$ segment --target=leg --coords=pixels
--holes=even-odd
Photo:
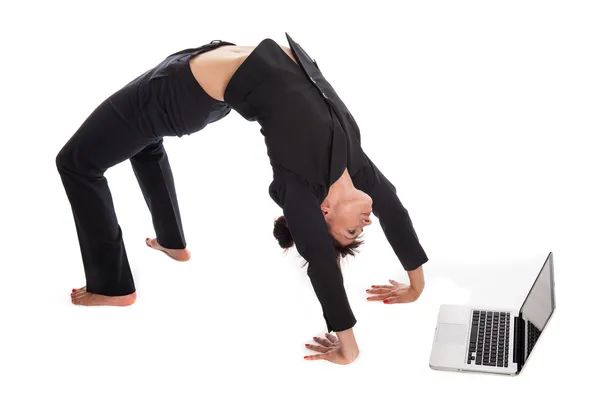
[[[122,237],[122,232],[117,220],[110,191],[104,174],[107,169],[129,158],[137,153],[149,143],[150,139],[144,137],[122,120],[113,108],[110,102],[106,100],[96,108],[59,152],[56,158],[57,167],[72,209],[86,277],[86,287],[77,291],[74,296],[74,303],[90,305],[127,305],[135,302],[135,287]]]
[[[173,177],[167,154],[165,150],[162,137],[146,147],[130,159],[131,164],[151,214],[153,223],[157,238],[152,240],[147,239],[147,245],[163,251],[176,260],[184,261],[189,259],[190,255],[186,248],[186,243],[183,230]]]

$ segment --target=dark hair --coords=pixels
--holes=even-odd
[[[278,241],[280,246],[285,249],[289,249],[294,245],[293,238],[287,224],[287,222],[284,216],[280,216],[275,220],[273,232],[274,236]],[[332,236],[330,237],[339,256],[344,257],[349,255],[354,256],[358,252],[357,249],[363,244],[363,240],[355,240],[348,245],[344,246]]]

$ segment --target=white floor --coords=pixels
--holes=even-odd
[[[401,3],[393,13],[377,1],[362,9],[327,7],[323,2],[293,6],[240,5],[236,14],[206,16],[206,3],[152,7],[124,4],[118,8],[64,5],[57,9],[54,2],[37,4],[35,14],[20,7],[10,25],[13,39],[2,57],[4,85],[12,102],[3,112],[1,178],[3,252],[0,262],[0,397],[172,398],[203,397],[379,397],[472,396],[484,391],[492,398],[581,393],[592,385],[599,353],[596,345],[577,346],[595,331],[575,328],[597,313],[599,211],[597,146],[591,140],[598,135],[599,78],[597,11],[579,4],[509,2],[496,7],[478,2]],[[305,343],[326,330],[321,310],[296,250],[284,256],[272,235],[272,222],[282,212],[266,193],[272,174],[259,128],[235,114],[190,137],[165,140],[174,172],[192,260],[182,265],[145,246],[144,238],[152,235],[152,223],[128,163],[111,168],[107,173],[138,291],[138,303],[128,308],[83,308],[70,305],[70,290],[85,283],[72,215],[54,163],[55,154],[100,101],[169,53],[220,38],[250,46],[268,36],[285,45],[286,30],[312,55],[355,116],[363,134],[363,148],[397,188],[428,254],[425,291],[417,303],[398,305],[366,302],[365,288],[394,279],[406,282],[406,275],[376,221],[365,232],[366,243],[357,257],[342,263],[347,291],[358,322],[354,330],[362,353],[349,367],[303,360]],[[517,378],[438,372],[428,366],[437,312],[441,303],[471,303],[518,307],[549,250],[555,253],[558,308],[523,374]],[[362,59],[354,51],[351,63],[341,56],[359,48],[367,53]],[[387,59],[373,73],[365,74],[382,55]],[[36,53],[43,65],[27,62]]]

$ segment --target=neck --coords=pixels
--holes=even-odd
[[[345,200],[349,197],[351,197],[355,190],[356,190],[346,168],[342,175],[330,188],[327,196],[323,202],[323,205],[328,206],[334,206],[341,201]]]

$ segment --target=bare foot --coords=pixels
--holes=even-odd
[[[123,296],[106,296],[87,292],[85,286],[79,289],[73,289],[71,295],[71,300],[73,304],[87,306],[128,306],[133,304],[136,300],[136,294],[135,292],[131,294]]]
[[[157,242],[156,238],[152,239],[146,237],[146,245],[152,248],[162,251],[172,258],[178,261],[186,261],[190,259],[191,255],[190,251],[187,249],[168,249],[163,247]]]

